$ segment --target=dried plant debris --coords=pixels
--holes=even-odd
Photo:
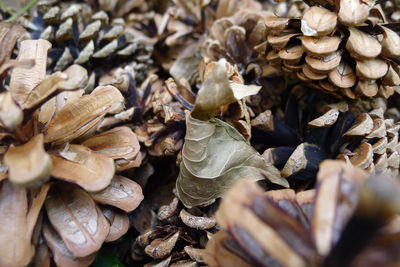
[[[397,253],[398,232],[390,232],[384,227],[395,219],[400,207],[399,196],[400,185],[397,181],[384,176],[368,178],[366,173],[341,161],[326,161],[321,164],[316,190],[306,194],[307,191],[297,193],[284,190],[272,191],[265,193],[253,182],[245,180],[239,181],[228,193],[216,215],[218,221],[224,230],[214,236],[207,247],[205,259],[210,266],[230,266],[229,262],[236,261],[243,266],[273,266],[277,265],[290,266],[359,266],[362,260],[373,260],[387,266],[399,264]],[[371,248],[384,245],[384,256],[375,258]],[[311,217],[307,217],[309,205],[313,211]]]
[[[182,162],[180,166],[180,174],[177,180],[177,195],[186,206],[193,206],[203,204],[222,195],[236,180],[245,178],[256,180],[267,179],[280,185],[287,186],[287,182],[274,172],[274,168],[270,165],[256,152],[236,129],[221,120],[214,118],[216,109],[223,105],[231,104],[249,95],[256,94],[260,88],[256,86],[246,86],[228,79],[225,61],[221,60],[216,64],[211,65],[212,70],[206,70],[204,82],[199,92],[192,112],[187,117],[186,123],[187,127],[184,146],[182,152]]]
[[[305,82],[316,88],[336,95],[354,99],[358,96],[367,97],[382,96],[386,98],[390,97],[399,85],[399,71],[396,53],[390,53],[400,40],[397,32],[388,24],[381,6],[373,1],[366,2],[355,0],[353,1],[336,1],[322,7],[314,6],[306,10],[300,20],[291,18],[286,19],[274,16],[267,18],[266,23],[269,32],[265,41],[268,45],[262,52],[266,55],[267,60],[274,66],[289,74],[293,78]]]
[[[137,138],[132,129],[126,126],[112,128],[108,131],[98,132],[97,127],[110,114],[123,112],[125,100],[121,92],[114,86],[98,86],[89,94],[85,94],[84,89],[88,82],[88,74],[86,69],[78,65],[72,65],[62,72],[56,72],[46,76],[47,51],[52,46],[47,40],[25,40],[20,42],[17,62],[32,61],[31,66],[16,64],[11,72],[11,77],[5,85],[8,91],[2,92],[1,120],[3,137],[1,141],[2,150],[1,155],[2,176],[5,180],[1,182],[2,194],[0,204],[4,209],[4,226],[0,232],[1,238],[7,246],[0,249],[4,266],[26,266],[32,261],[46,260],[50,262],[46,246],[52,251],[52,259],[58,266],[87,266],[94,260],[96,253],[104,242],[115,241],[129,230],[129,221],[126,212],[134,211],[143,199],[142,188],[131,179],[115,175],[120,169],[115,167],[117,160],[135,161],[140,152],[140,146]],[[98,201],[103,209],[112,206],[106,217],[95,201]],[[40,260],[34,252],[35,246],[44,253]],[[141,165],[137,162],[127,168],[132,168]]]
[[[11,9],[0,2],[0,209],[3,222],[0,233],[0,266],[205,266],[398,266],[399,210],[397,181],[400,167],[399,120],[400,1],[266,0],[175,0],[171,1],[153,0],[22,0],[13,2]]]
[[[31,32],[32,38],[36,39],[40,38],[48,40],[52,42],[53,46],[49,54],[49,70],[56,71],[63,70],[72,64],[79,64],[90,68],[98,73],[103,73],[108,70],[113,66],[127,62],[135,69],[135,78],[139,81],[143,81],[146,77],[153,63],[151,56],[153,49],[152,44],[148,42],[139,34],[135,34],[125,29],[125,20],[121,17],[113,18],[105,11],[110,11],[114,8],[104,8],[105,1],[99,1],[100,6],[95,9],[87,3],[83,3],[79,1],[55,1],[51,2],[46,1],[39,1],[35,15],[30,19],[30,23],[26,26]]]

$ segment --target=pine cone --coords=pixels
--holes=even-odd
[[[321,164],[316,189],[297,193],[289,189],[264,192],[254,183],[243,180],[228,192],[216,214],[217,221],[223,229],[212,238],[207,245],[205,256],[206,263],[212,266],[254,266],[394,266],[400,265],[399,252],[399,240],[398,213],[400,209],[400,184],[396,181],[384,176],[367,178],[366,173],[345,163],[338,161],[326,161]]]
[[[114,241],[126,233],[129,227],[129,219],[126,213],[135,209],[143,199],[142,189],[137,183],[115,173],[128,168],[119,161],[134,162],[128,166],[132,168],[140,165],[140,146],[136,136],[130,128],[125,126],[114,127],[107,131],[97,132],[97,128],[105,119],[107,115],[122,111],[125,99],[117,88],[112,86],[98,86],[89,94],[83,93],[88,79],[87,71],[82,66],[72,65],[63,72],[57,72],[45,77],[46,70],[47,52],[51,45],[47,40],[25,40],[20,43],[20,48],[10,80],[6,85],[7,91],[0,94],[0,120],[2,125],[1,154],[1,166],[3,183],[0,192],[0,212],[3,219],[0,231],[2,238],[0,266],[27,266],[32,260],[36,266],[48,265],[53,260],[58,266],[77,264],[84,266],[89,265],[104,242]],[[1,30],[7,38],[1,40],[1,45],[9,49],[4,55],[10,54],[17,39],[14,35],[20,30],[7,23],[0,23]],[[40,252],[34,254],[34,246]]]
[[[49,53],[49,71],[56,71],[63,70],[71,64],[79,64],[94,70],[101,74],[106,72],[114,66],[128,62],[134,62],[135,77],[138,81],[142,81],[146,78],[147,74],[153,63],[151,57],[153,49],[152,45],[144,40],[141,36],[126,29],[124,19],[122,18],[110,19],[108,14],[103,11],[98,11],[94,10],[87,4],[74,1],[60,2],[57,1],[57,6],[47,1],[41,1],[38,6],[36,15],[31,19],[33,26],[31,34],[34,39],[39,38],[45,39],[51,41],[53,46]]]
[[[155,266],[159,264],[162,266],[182,266],[178,264],[188,264],[186,266],[197,266],[197,264],[204,264],[203,256],[205,246],[210,236],[217,231],[215,218],[213,216],[215,209],[215,205],[201,208],[193,208],[188,211],[184,209],[182,204],[175,197],[170,204],[162,206],[158,209],[157,216],[157,221],[152,228],[147,230],[137,237],[132,247],[132,259],[136,261],[149,262],[144,266]]]
[[[365,2],[357,0],[345,1],[335,1],[339,6],[334,6],[333,1],[326,1],[325,7],[313,6],[306,11],[302,17],[301,21],[295,19],[281,18],[273,16],[266,18],[266,26],[269,31],[266,40],[269,48],[265,51],[267,61],[289,74],[292,78],[306,82],[311,86],[329,93],[354,99],[359,95],[365,97],[383,96],[387,98],[397,90],[400,82],[397,58],[400,54],[399,46],[400,38],[396,31],[391,29],[392,25],[386,24],[383,12],[379,5],[374,5],[374,1],[369,1],[369,5]]]
[[[386,103],[383,98],[377,98],[373,101],[358,101],[353,103],[339,102],[325,93],[299,86],[295,86],[290,92],[289,97],[281,105],[285,110],[276,109],[268,110],[258,114],[251,122],[253,129],[253,144],[260,151],[264,151],[264,157],[281,171],[281,175],[289,180],[295,188],[299,186],[307,186],[312,185],[320,163],[323,159],[336,158],[346,159],[356,166],[366,170],[371,173],[389,172],[396,178],[399,167],[399,153],[397,149],[398,139],[398,119],[390,114],[392,109],[387,109]]]

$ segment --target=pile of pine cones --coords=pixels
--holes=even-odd
[[[247,0],[32,0],[6,1],[0,2],[0,266],[300,266],[400,266],[400,143],[400,1],[351,0],[265,1]]]

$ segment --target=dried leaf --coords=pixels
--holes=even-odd
[[[100,249],[109,232],[109,225],[107,221],[88,193],[73,185],[57,184],[53,186],[45,203],[47,214],[52,225],[59,234],[66,246],[71,252],[74,257],[86,257]]]
[[[46,70],[47,55],[47,51],[51,48],[51,43],[45,40],[26,40],[21,42],[21,45],[18,56],[18,60],[24,60],[31,59],[35,60],[35,64],[32,68],[27,69],[23,67],[17,67],[13,69],[10,82],[10,91],[13,98],[18,104],[22,105],[26,100],[33,89],[42,81],[45,76]]]
[[[136,157],[140,150],[140,145],[135,133],[128,127],[123,126],[121,127],[116,127],[110,130],[94,136],[86,140],[81,144],[87,147],[98,153],[100,153],[114,159],[123,159],[130,160]]]
[[[268,164],[261,155],[257,153],[251,145],[245,141],[244,137],[238,133],[236,129],[224,122],[217,119],[213,119],[208,122],[201,121],[189,116],[186,121],[187,129],[184,146],[182,152],[183,159],[180,168],[180,174],[177,180],[177,194],[185,206],[192,206],[201,204],[221,196],[236,180],[244,178],[258,180],[266,178],[277,184],[287,187],[287,181],[272,171],[274,167]]]
[[[93,152],[85,146],[72,144],[68,147],[66,151],[62,151],[57,154],[51,155],[53,165],[53,169],[51,175],[57,178],[78,184],[86,190],[90,192],[94,192],[105,189],[110,183],[114,175],[115,169],[113,160],[101,154]]]
[[[43,135],[39,134],[34,137],[27,143],[23,145],[15,147],[14,146],[10,146],[4,157],[4,162],[9,168],[9,178],[11,182],[21,185],[28,186],[37,185],[47,180],[48,179],[52,169],[52,163],[49,155],[45,152],[43,144]]]
[[[288,186],[287,180],[281,178],[274,167],[267,164],[262,156],[258,154],[237,130],[228,124],[218,119],[209,119],[213,117],[216,109],[223,105],[232,103],[243,97],[257,93],[260,87],[249,88],[239,83],[229,82],[225,65],[225,61],[219,61],[212,69],[206,70],[205,80],[198,94],[192,115],[187,115],[185,143],[182,152],[183,159],[180,168],[180,174],[176,182],[177,194],[185,206],[192,206],[201,204],[221,196],[236,180],[244,178],[258,180],[266,178],[273,182],[284,186]]]
[[[141,187],[135,182],[129,179],[122,176],[116,176],[111,180],[111,184],[103,190],[95,193],[91,193],[91,197],[96,201],[102,204],[111,205],[123,210],[127,212],[130,212],[137,208],[143,199],[144,198]]]
[[[114,113],[120,111],[123,106],[124,98],[117,88],[110,86],[99,86],[89,95],[85,95],[80,98],[68,103],[55,115],[54,119],[50,121],[45,130],[45,142],[66,142],[74,139],[80,136],[91,128],[95,126],[104,115],[108,113]]]
[[[217,64],[209,65],[210,67],[207,69],[202,87],[198,93],[195,106],[192,112],[193,119],[194,118],[202,120],[207,120],[213,118],[217,109],[221,106],[233,103],[247,96],[256,94],[261,88],[260,86],[248,85],[248,86],[235,82],[229,81],[227,74],[226,60],[220,60]]]

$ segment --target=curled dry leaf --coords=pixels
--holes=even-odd
[[[91,193],[91,197],[96,201],[102,204],[111,205],[116,207],[127,212],[130,212],[137,208],[143,199],[144,198],[141,187],[135,182],[125,177],[121,176],[116,176],[111,180],[111,184],[103,190],[95,193]]]
[[[37,185],[47,180],[48,179],[52,169],[52,164],[50,156],[45,152],[43,144],[43,135],[39,134],[34,137],[27,143],[23,145],[15,147],[11,144],[4,157],[4,162],[9,168],[9,180],[16,184],[28,186]]]
[[[128,127],[124,126],[120,127],[116,127],[110,130],[94,136],[86,140],[81,144],[97,152],[103,154],[111,158],[116,159],[124,159],[128,160],[132,159],[136,157],[140,150],[140,145],[135,133]]]
[[[13,98],[19,105],[23,105],[26,100],[33,89],[42,81],[46,74],[47,52],[51,47],[51,43],[45,40],[26,40],[21,42],[21,44],[18,56],[18,60],[23,60],[32,59],[35,61],[35,65],[31,68],[27,69],[23,67],[15,67],[12,72],[10,83],[10,91]]]
[[[332,12],[327,9],[320,7],[313,6],[305,12],[301,21],[301,30],[305,36],[322,36],[330,34],[335,28],[337,23],[337,17],[336,13]]]
[[[189,213],[184,209],[182,209],[179,215],[185,225],[189,226],[191,228],[200,230],[204,230],[209,229],[215,226],[216,222],[215,218],[195,216]]]
[[[73,101],[68,102],[55,116],[53,120],[50,121],[45,130],[45,142],[66,142],[74,139],[80,136],[92,128],[108,113],[114,113],[120,111],[123,107],[124,98],[118,89],[112,86],[99,86],[89,95],[85,95]]]
[[[206,67],[206,71],[202,87],[198,93],[195,106],[192,112],[192,116],[197,119],[204,120],[208,120],[214,117],[217,108],[229,104],[236,102],[238,100],[251,95],[257,94],[261,87],[252,85],[247,86],[239,83],[230,81],[227,75],[227,63],[225,60],[221,60],[216,64],[209,64],[209,68]]]
[[[55,184],[49,192],[49,196],[45,203],[47,214],[52,225],[59,234],[66,246],[71,252],[74,257],[86,257],[100,249],[109,232],[109,225],[102,213],[88,193],[74,185]]]
[[[85,257],[77,258],[70,252],[65,244],[59,235],[51,226],[46,223],[43,227],[43,235],[46,241],[47,246],[49,247],[53,255],[53,258],[57,266],[64,267],[84,267],[90,265],[94,261],[96,254],[92,254]]]
[[[176,184],[177,194],[185,206],[199,205],[221,196],[236,180],[244,178],[258,180],[266,178],[273,182],[288,187],[287,181],[274,171],[275,169],[267,164],[262,156],[256,152],[253,148],[235,128],[220,120],[212,118],[216,109],[222,105],[232,103],[243,97],[257,93],[260,87],[247,86],[229,81],[226,71],[226,62],[221,60],[217,64],[213,64],[214,69],[206,71],[205,80],[198,94],[193,112],[187,116],[185,142],[182,152],[182,161],[180,167],[180,173]]]
[[[51,155],[53,165],[53,169],[51,175],[57,178],[65,180],[79,185],[89,192],[94,192],[105,189],[110,183],[114,175],[115,169],[114,163],[112,159],[101,154],[94,152],[85,146],[72,144],[68,147],[66,151],[62,151],[57,154]]]
[[[0,121],[3,127],[7,129],[12,131],[16,129],[16,127],[20,125],[22,123],[23,119],[23,113],[20,107],[13,100],[10,92],[5,92],[0,94]]]

